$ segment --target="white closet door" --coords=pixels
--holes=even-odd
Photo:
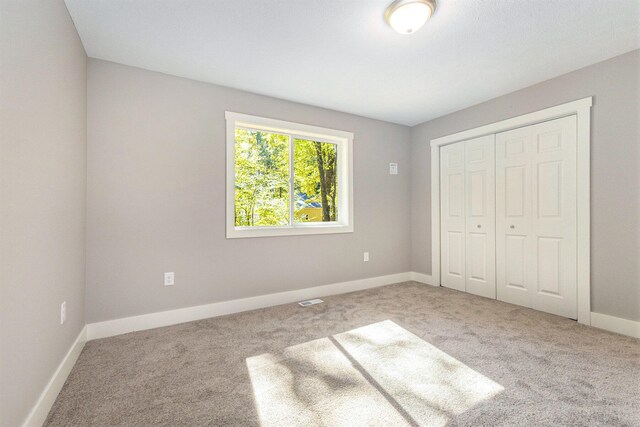
[[[466,242],[465,259],[466,292],[489,298],[496,298],[495,257],[495,178],[494,135],[489,135],[464,142],[465,149],[466,229],[465,238]]]
[[[530,271],[527,265],[533,253],[531,246],[531,188],[530,157],[532,134],[527,128],[496,134],[496,240],[497,278],[497,299],[508,302],[529,307],[532,305]]]
[[[441,171],[441,207],[441,285],[461,291],[465,291],[465,190],[464,167],[464,144],[459,143],[440,147]]]
[[[576,117],[571,116],[502,133],[496,135],[496,215],[497,297],[501,300],[572,318],[577,317],[576,244]]]

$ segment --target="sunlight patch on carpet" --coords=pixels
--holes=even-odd
[[[401,426],[406,425],[443,426],[454,416],[495,395],[503,390],[501,386],[394,323],[388,320],[332,336],[289,347],[276,354],[270,353],[246,359],[260,421],[263,427],[286,425],[295,426],[332,425]]]

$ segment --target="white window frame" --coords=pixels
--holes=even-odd
[[[349,132],[296,123],[274,119],[226,111],[225,115],[226,123],[226,238],[242,238],[341,233],[350,233],[354,231],[353,186],[353,133]],[[297,138],[337,144],[338,174],[338,221],[330,222],[297,223],[281,226],[235,227],[235,131],[237,127],[289,135],[292,140]],[[293,188],[293,168],[292,149],[290,149],[290,169],[289,186],[291,195]],[[293,218],[294,205],[290,205],[290,218]]]

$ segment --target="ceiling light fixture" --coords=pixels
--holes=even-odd
[[[385,18],[388,24],[397,32],[401,34],[410,34],[420,29],[432,15],[435,12],[436,4],[435,0],[396,0],[388,7],[385,14]]]

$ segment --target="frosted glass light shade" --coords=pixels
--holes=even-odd
[[[398,0],[390,5],[386,13],[387,23],[397,32],[401,34],[410,34],[420,29],[432,15],[435,8],[435,1],[431,0]]]

